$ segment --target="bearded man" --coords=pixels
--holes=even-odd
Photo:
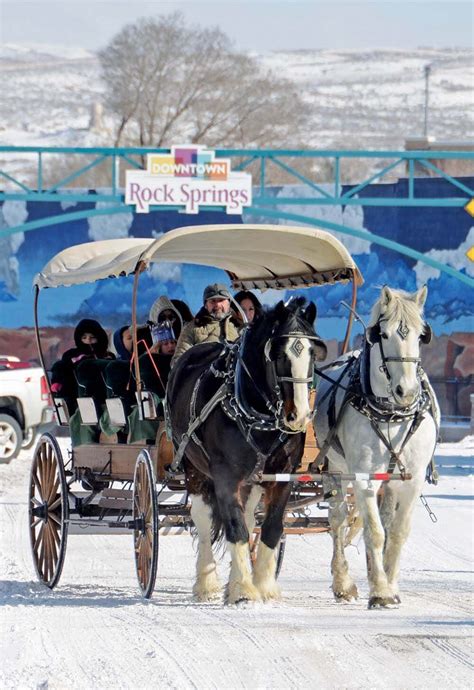
[[[231,295],[224,285],[215,283],[206,287],[203,293],[203,306],[196,315],[193,320],[184,326],[178,340],[175,353],[173,357],[172,364],[187,350],[193,346],[201,343],[214,342],[235,341],[239,336],[239,323],[232,314],[230,306]]]

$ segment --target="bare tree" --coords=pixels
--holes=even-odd
[[[207,29],[187,26],[181,14],[174,13],[155,19],[141,19],[121,30],[99,54],[106,88],[106,105],[117,117],[115,145],[119,146],[126,133],[128,142],[146,146],[167,146],[172,143],[188,141],[213,146],[263,146],[300,145],[303,129],[309,115],[309,107],[299,96],[291,83],[263,72],[257,59],[234,51],[228,37],[219,28]]]

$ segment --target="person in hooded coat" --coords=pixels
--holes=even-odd
[[[148,323],[152,327],[158,326],[165,321],[167,321],[171,323],[174,334],[178,338],[185,321],[181,315],[181,310],[172,302],[180,302],[181,309],[187,305],[179,300],[171,300],[165,294],[156,299],[150,309]]]
[[[76,347],[67,350],[63,355],[60,361],[53,365],[51,373],[51,388],[53,393],[65,399],[70,415],[77,407],[77,396],[92,395],[105,399],[105,384],[102,378],[97,379],[97,366],[83,366],[87,362],[94,362],[99,360],[104,363],[98,369],[104,369],[109,360],[115,359],[115,355],[108,351],[108,336],[106,332],[98,322],[92,319],[83,319],[77,325],[74,332],[74,340]]]
[[[164,398],[168,378],[170,371],[172,357],[175,351],[177,340],[172,325],[170,321],[164,321],[152,329],[152,335],[154,342],[149,354],[142,355],[139,359],[142,378],[146,389],[155,393],[162,399]]]
[[[133,349],[133,338],[130,327],[129,325],[125,325],[116,330],[113,335],[113,343],[119,360],[128,362],[131,360]]]
[[[108,390],[108,397],[122,397],[126,398],[129,404],[132,404],[136,388],[132,372],[133,337],[130,326],[126,325],[121,327],[114,332],[113,339],[114,347],[117,354],[117,359],[111,362],[106,366],[104,374],[105,380]]]

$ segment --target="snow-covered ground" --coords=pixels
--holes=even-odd
[[[138,595],[133,562],[131,536],[70,536],[62,578],[56,590],[49,591],[35,581],[27,528],[26,496],[31,451],[25,451],[10,465],[0,465],[0,570],[1,688],[16,689],[199,688],[347,688],[472,688],[472,640],[471,636],[473,535],[472,528],[472,460],[474,441],[473,436],[458,444],[442,444],[436,455],[442,478],[437,487],[425,485],[425,494],[439,521],[433,525],[420,501],[416,507],[412,533],[403,553],[401,587],[402,605],[397,609],[368,611],[364,551],[361,541],[349,550],[350,561],[359,585],[360,598],[356,603],[338,604],[333,600],[329,587],[330,536],[326,535],[289,536],[280,580],[283,592],[282,602],[227,607],[220,603],[196,604],[192,598],[194,556],[192,539],[187,534],[161,538],[157,584],[153,598],[145,603]],[[224,559],[221,567],[223,579],[228,568]]]

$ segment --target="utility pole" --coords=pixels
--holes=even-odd
[[[429,79],[431,71],[431,65],[429,64],[424,66],[425,88],[424,111],[424,129],[423,133],[425,138],[429,137],[428,136],[428,120],[429,98]]]

